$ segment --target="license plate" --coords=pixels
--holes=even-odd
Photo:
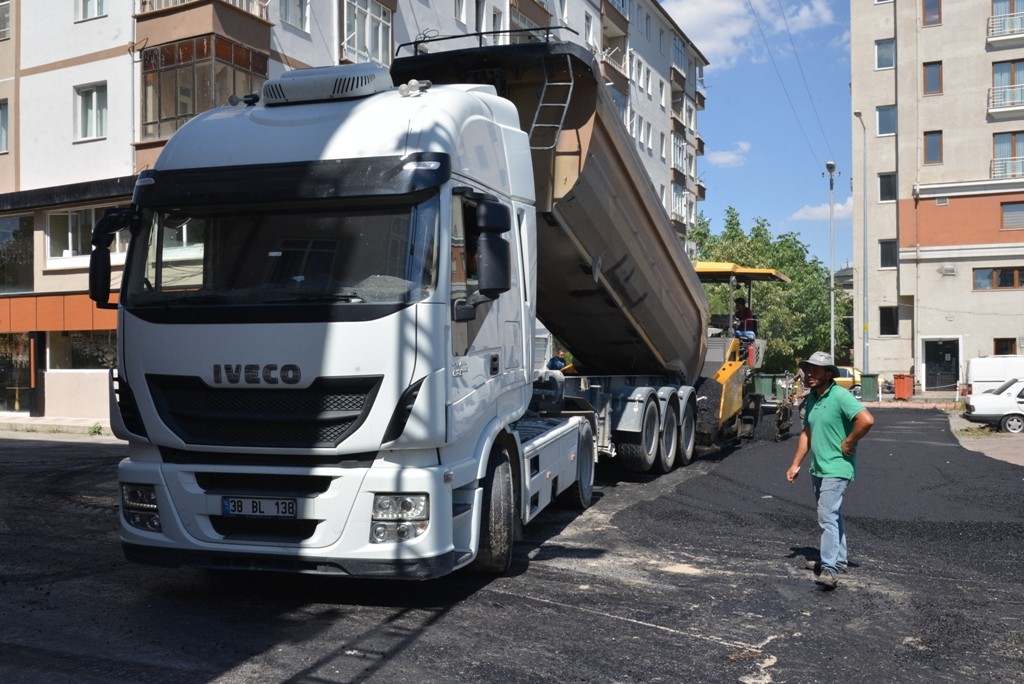
[[[222,514],[225,516],[267,518],[297,518],[297,513],[296,499],[290,498],[234,497],[224,496],[222,500]]]

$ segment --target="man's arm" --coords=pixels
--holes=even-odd
[[[852,429],[848,436],[844,439],[841,445],[841,450],[845,457],[853,456],[856,452],[856,444],[861,439],[869,432],[874,423],[874,419],[872,414],[867,409],[863,409],[854,416]]]
[[[792,483],[798,478],[801,465],[809,450],[810,430],[806,425],[799,435],[796,452],[791,465],[786,474],[787,480]]]

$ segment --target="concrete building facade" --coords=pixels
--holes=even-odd
[[[0,410],[26,411],[39,416],[100,417],[107,414],[109,369],[116,363],[116,318],[113,311],[96,309],[87,296],[91,228],[107,209],[129,204],[136,175],[153,164],[167,139],[192,116],[250,93],[259,93],[265,81],[293,68],[371,61],[386,65],[411,42],[425,38],[483,32],[485,41],[541,40],[549,35],[587,45],[594,53],[681,239],[695,219],[697,202],[705,195],[695,167],[704,145],[697,132],[697,113],[704,108],[703,55],[655,0],[444,0],[428,3],[417,0],[71,0],[59,3],[0,0]],[[111,246],[115,289],[128,238],[121,237]],[[430,50],[467,47],[480,37],[426,46]]]
[[[967,359],[982,355],[1021,353],[1024,349],[1024,5],[1010,0],[867,0],[851,3],[852,125],[853,155],[854,339],[855,363],[864,371],[885,376],[914,373],[917,388],[927,391],[951,391],[961,386]]]

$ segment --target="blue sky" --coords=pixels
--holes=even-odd
[[[829,187],[825,162],[834,160],[838,174],[834,184],[835,267],[840,268],[852,260],[850,175],[861,171],[851,168],[851,124],[849,44],[849,3],[827,0],[661,0],[664,7],[711,64],[705,69],[706,109],[698,115],[698,129],[705,142],[705,155],[698,160],[698,172],[707,189],[707,198],[697,208],[711,220],[712,233],[721,231],[727,206],[737,209],[742,224],[748,231],[758,217],[768,220],[774,233],[796,232],[811,254],[827,266],[830,262]]]

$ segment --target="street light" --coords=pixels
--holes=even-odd
[[[862,293],[863,309],[862,332],[863,336],[862,345],[862,373],[869,374],[869,308],[868,285],[868,230],[867,217],[868,203],[867,198],[868,194],[867,185],[867,139],[866,124],[863,118],[862,112],[858,110],[853,113],[862,125],[862,230]]]
[[[835,283],[834,244],[835,240],[834,231],[834,178],[836,171],[836,164],[832,161],[826,161],[826,169],[829,179],[829,199],[830,219],[829,223],[830,231],[830,352],[834,363],[835,357]]]

